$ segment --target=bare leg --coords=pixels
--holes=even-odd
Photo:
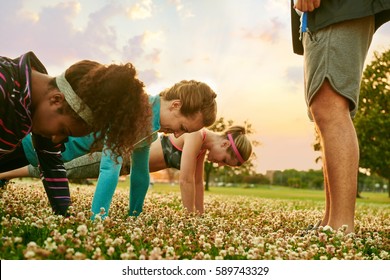
[[[320,225],[323,226],[327,225],[329,222],[330,203],[330,192],[328,178],[328,174],[326,168],[326,161],[324,153],[323,154],[323,159],[322,159],[324,163],[323,165],[324,183],[325,196],[326,198],[325,213]]]
[[[14,178],[29,177],[28,169],[27,166],[1,173],[0,174],[0,179],[5,179],[10,180]]]
[[[354,216],[356,199],[357,183],[357,176],[359,156],[357,137],[349,112],[349,103],[347,99],[336,93],[326,79],[323,84],[313,99],[310,109],[316,124],[319,130],[324,156],[324,169],[326,193],[328,192],[327,199],[329,202],[329,218],[326,224],[333,228],[337,229],[344,225],[348,226],[346,232],[354,232]]]

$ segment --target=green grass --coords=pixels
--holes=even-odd
[[[212,186],[209,191],[205,192],[206,196],[215,194],[219,195],[236,196],[244,196],[274,199],[293,200],[301,200],[320,201],[325,201],[325,194],[323,190],[299,189],[289,187],[269,185],[257,185],[252,188],[247,188],[239,186],[233,187],[218,187]],[[361,192],[361,198],[357,198],[357,204],[368,205],[372,203],[390,207],[390,199],[386,193]],[[160,193],[180,192],[179,186],[176,184],[173,185],[164,183],[157,183],[148,191]],[[127,189],[129,188],[129,176],[127,179],[118,183],[118,188]],[[37,179],[25,178],[21,181],[27,181],[31,180],[36,181],[40,181]],[[90,180],[95,186],[96,184],[96,180]]]
[[[205,196],[215,194],[233,196],[244,196],[265,198],[274,199],[297,200],[325,201],[325,194],[323,190],[297,189],[282,186],[264,185],[259,185],[253,188],[235,187],[216,187],[212,186],[209,191],[205,192]],[[357,204],[368,204],[372,203],[377,204],[387,204],[390,208],[390,199],[387,193],[381,193],[363,192],[361,194],[362,198],[357,199]],[[156,183],[149,191],[160,193],[169,192],[180,192],[178,185]],[[118,187],[123,188],[129,188],[129,182],[127,180],[119,183]]]

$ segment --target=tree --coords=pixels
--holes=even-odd
[[[205,177],[205,191],[209,190],[209,184],[211,177],[212,173],[231,182],[235,182],[244,176],[251,175],[254,171],[254,166],[253,162],[256,158],[256,154],[253,152],[252,156],[250,157],[248,161],[238,168],[234,168],[227,166],[219,167],[208,161],[205,161],[204,171]],[[224,117],[220,117],[209,129],[215,132],[223,132],[229,127],[233,125],[233,120],[229,120],[225,121]],[[249,135],[254,133],[254,131],[251,124],[246,121],[245,120],[244,125],[246,129],[246,134]],[[251,145],[254,147],[259,145],[259,141],[253,140]]]
[[[366,169],[372,174],[377,174],[382,177],[387,179],[389,196],[390,198],[390,143],[389,139],[390,125],[390,120],[389,116],[390,104],[390,49],[381,54],[374,53],[375,59],[366,68],[363,74],[360,93],[359,104],[359,108],[356,116],[354,122],[359,141],[360,155],[360,167]]]

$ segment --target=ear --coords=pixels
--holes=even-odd
[[[170,110],[176,110],[181,108],[182,104],[180,100],[181,99],[175,99],[171,102],[170,106]]]
[[[65,101],[65,97],[64,97],[63,93],[62,93],[58,91],[54,91],[50,93],[49,94],[49,101],[50,105],[56,106],[58,107],[62,107]]]
[[[229,140],[225,139],[223,141],[222,139],[221,147],[226,149],[231,146],[231,144]]]

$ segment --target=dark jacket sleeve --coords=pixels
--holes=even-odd
[[[292,37],[293,51],[294,53],[299,55],[303,55],[304,51],[303,47],[302,42],[299,37],[300,37],[300,18],[299,16],[293,7],[294,5],[293,0],[291,0],[291,27]]]
[[[376,30],[382,25],[390,20],[390,8],[389,10],[385,10],[375,15],[375,30]]]

